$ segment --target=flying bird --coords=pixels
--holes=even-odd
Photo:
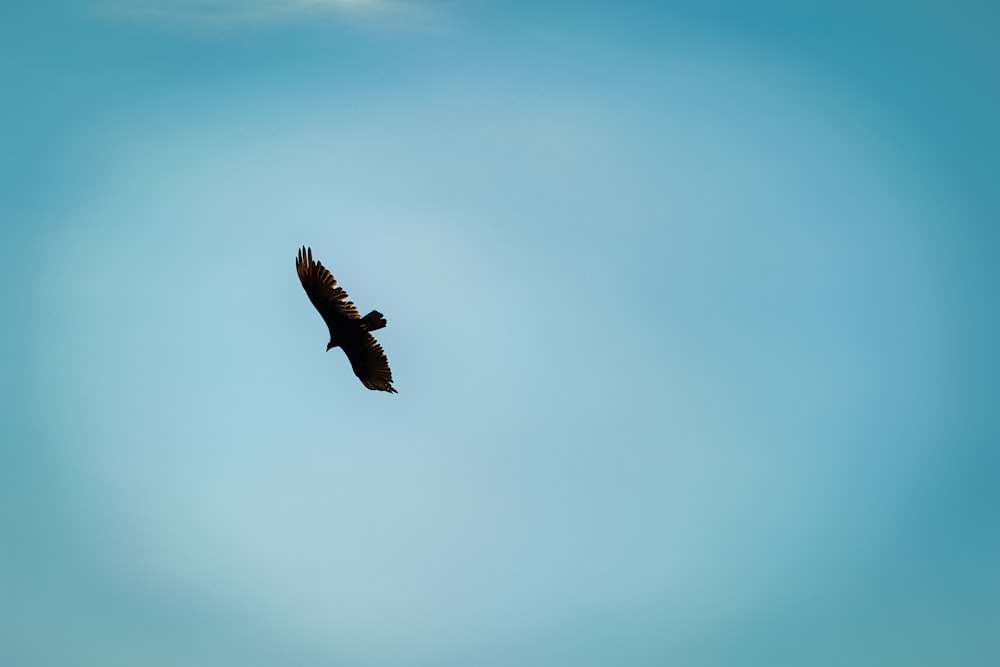
[[[324,320],[329,330],[330,338],[326,350],[339,346],[348,358],[355,374],[368,389],[397,393],[392,386],[392,375],[384,351],[370,332],[386,327],[386,320],[380,312],[374,310],[361,317],[346,292],[342,289],[329,271],[319,262],[313,260],[310,248],[303,246],[298,253],[296,261],[296,270],[307,295]]]

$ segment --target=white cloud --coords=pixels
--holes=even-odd
[[[96,11],[106,17],[166,23],[187,26],[209,26],[248,25],[277,22],[307,17],[333,16],[345,19],[366,20],[377,18],[417,18],[426,15],[427,3],[400,0],[97,0]]]

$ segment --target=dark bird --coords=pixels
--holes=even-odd
[[[342,289],[329,271],[319,262],[313,261],[310,247],[302,247],[297,254],[296,269],[300,280],[311,302],[319,312],[329,329],[330,339],[326,349],[340,347],[347,356],[356,375],[368,389],[397,393],[391,384],[392,376],[384,351],[370,332],[386,327],[386,320],[380,312],[374,310],[361,317],[346,292]]]

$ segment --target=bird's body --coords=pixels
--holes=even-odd
[[[331,273],[320,263],[313,260],[310,247],[302,247],[297,255],[296,270],[308,297],[327,325],[331,337],[326,350],[339,346],[345,353],[355,373],[368,389],[397,393],[392,386],[392,376],[384,352],[370,332],[386,327],[386,321],[382,314],[373,310],[362,318],[345,291],[339,287]]]

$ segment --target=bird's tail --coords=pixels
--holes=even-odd
[[[363,317],[362,317],[360,321],[366,331],[374,331],[385,327],[387,323],[385,318],[380,312],[373,310]]]

